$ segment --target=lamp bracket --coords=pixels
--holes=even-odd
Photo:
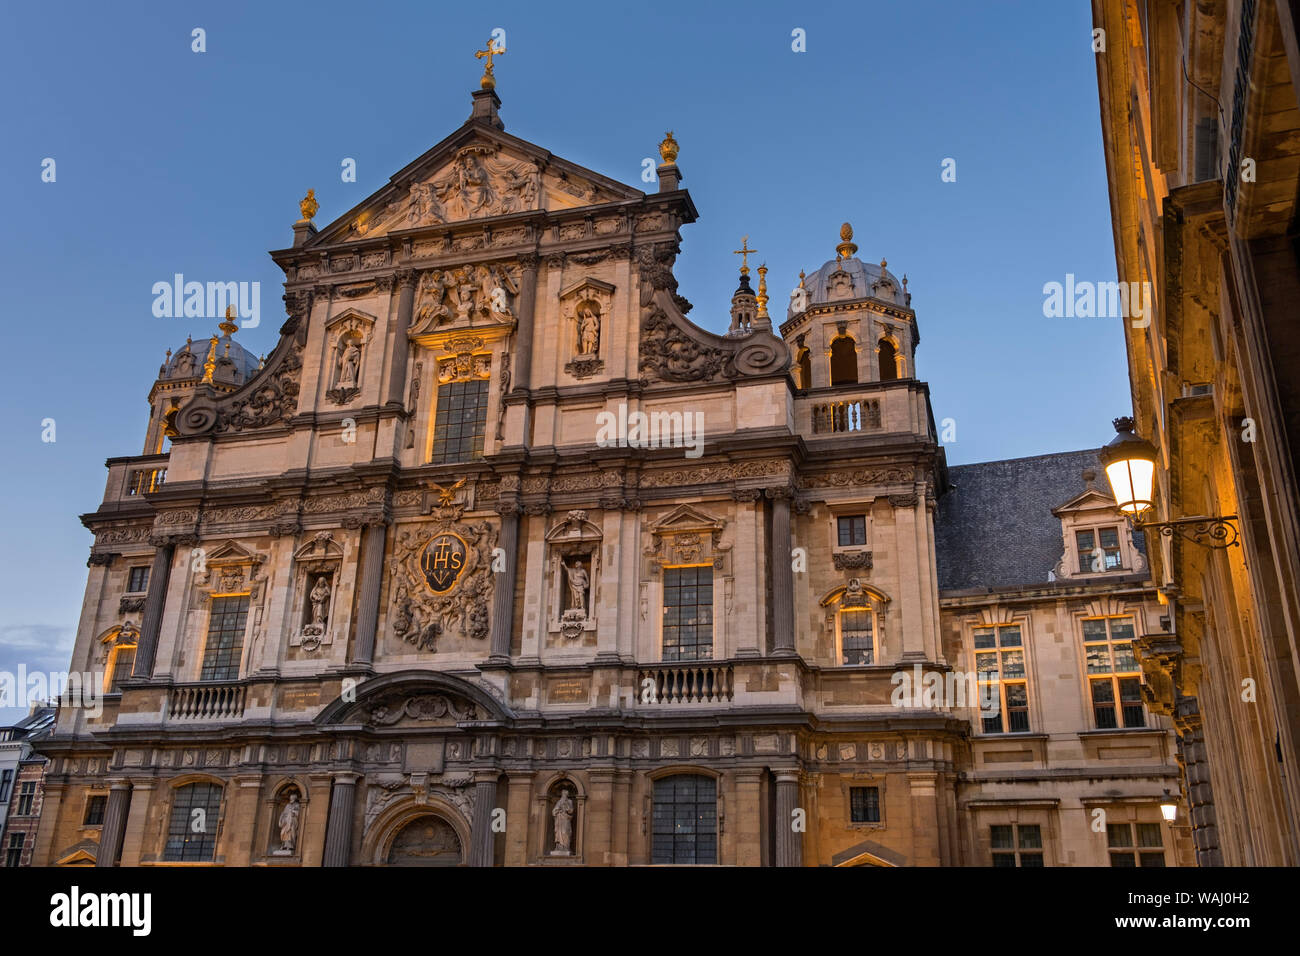
[[[1175,533],[1190,541],[1212,549],[1223,549],[1239,545],[1239,531],[1235,523],[1238,519],[1236,515],[1214,517],[1198,516],[1159,522],[1134,522],[1134,527],[1144,531],[1154,532],[1171,539]]]

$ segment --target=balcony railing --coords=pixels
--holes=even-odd
[[[166,482],[167,468],[159,468],[134,470],[129,473],[127,482],[126,495],[131,496],[150,493],[162,487]]]
[[[168,715],[171,719],[186,720],[214,720],[237,719],[243,716],[245,704],[246,688],[244,684],[221,684],[213,683],[184,685],[172,688],[170,692]]]
[[[653,700],[646,701],[647,695],[642,691],[637,698],[650,704],[711,703],[731,702],[734,698],[734,671],[730,664],[695,663],[667,664],[643,668],[638,671],[638,688],[645,688],[646,679],[653,681]]]
[[[814,434],[842,433],[880,429],[882,424],[880,401],[876,399],[857,398],[846,400],[815,403],[812,410],[812,422]]]

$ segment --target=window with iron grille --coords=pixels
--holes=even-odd
[[[992,865],[996,867],[1044,867],[1043,847],[1039,825],[994,825],[990,827],[992,855]]]
[[[1145,713],[1141,695],[1141,671],[1132,646],[1135,634],[1133,618],[1086,618],[1082,623],[1084,648],[1094,720],[1097,729],[1145,727]]]
[[[841,664],[846,665],[869,665],[875,663],[874,612],[868,607],[860,608],[844,608],[839,611],[839,630],[841,654]]]
[[[708,566],[665,567],[663,581],[664,585],[662,661],[708,660],[713,658],[713,609],[712,568]]]
[[[1116,867],[1166,867],[1161,828],[1160,823],[1107,824],[1107,839],[1111,866]]]
[[[713,778],[700,775],[675,775],[654,781],[653,812],[652,861],[656,864],[717,864],[717,801],[716,782]]]
[[[207,639],[200,674],[200,680],[236,680],[239,676],[242,646],[250,600],[249,595],[237,595],[212,599]]]
[[[997,713],[990,713],[991,708],[981,710],[982,729],[985,734],[1029,731],[1025,654],[1019,625],[976,628],[974,632],[975,662],[979,685],[981,705],[986,701],[997,704]]]
[[[879,787],[850,787],[850,798],[851,822],[858,823],[873,823],[880,822]]]
[[[174,792],[164,859],[170,862],[199,862],[212,861],[215,855],[216,833],[223,789],[215,784],[200,782],[177,787]]]
[[[431,464],[443,464],[473,460],[483,456],[489,382],[486,378],[440,385],[438,389],[434,428],[434,439]]]
[[[112,652],[110,681],[108,693],[121,693],[121,682],[131,676],[137,649],[137,645],[133,644],[117,645]]]
[[[107,795],[92,795],[87,800],[83,822],[83,826],[103,826],[107,800]]]

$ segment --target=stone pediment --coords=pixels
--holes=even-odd
[[[395,175],[388,186],[333,222],[307,243],[313,245],[372,239],[396,232],[537,211],[558,211],[640,198],[645,194],[554,156],[548,152],[509,135],[480,127],[461,129]]]
[[[504,705],[481,687],[454,676],[432,671],[402,671],[365,681],[356,686],[353,693],[342,696],[323,709],[315,719],[316,725],[366,725],[374,727],[409,726],[413,728],[453,727],[463,721],[509,721],[513,716]]]
[[[1053,509],[1052,513],[1058,517],[1068,514],[1091,510],[1115,510],[1116,506],[1112,497],[1094,488],[1090,488],[1061,505]]]

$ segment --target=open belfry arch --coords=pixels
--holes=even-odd
[[[100,716],[65,709],[48,741],[50,796],[37,847],[38,860],[128,865],[179,862],[268,865],[953,865],[979,861],[980,845],[957,814],[972,711],[891,703],[891,676],[898,668],[962,666],[941,624],[934,516],[949,479],[924,383],[914,377],[918,332],[905,279],[859,259],[846,223],[834,259],[800,280],[783,323],[772,322],[765,263],[751,286],[748,241],[735,297],[700,310],[721,335],[697,326],[672,274],[682,229],[697,219],[671,132],[659,143],[658,190],[647,194],[506,133],[490,66],[466,122],[367,198],[319,229],[310,193],[287,246],[270,254],[284,272],[286,317],[274,350],[257,360],[226,333],[169,359],[159,378],[145,456],[112,460],[105,504],[83,519],[96,536],[73,666],[131,660]],[[80,811],[88,792],[108,796],[100,840],[88,850]],[[640,439],[601,440],[603,422],[652,422]],[[198,807],[221,828],[195,835],[183,822]]]

